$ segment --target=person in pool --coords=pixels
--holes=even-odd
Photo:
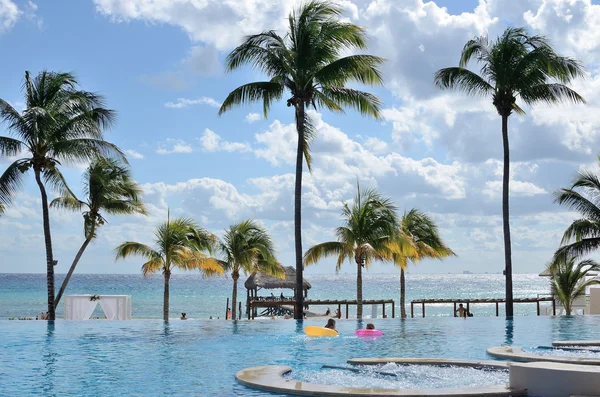
[[[337,332],[338,332],[335,327],[336,327],[336,321],[333,319],[329,319],[326,325],[325,324],[325,328],[331,329]]]
[[[181,314],[181,320],[187,320],[186,314],[187,313],[183,312]]]
[[[370,323],[369,323],[366,325],[366,329],[369,330],[375,330],[375,328],[374,324]]]
[[[466,317],[467,310],[464,308],[462,303],[460,303],[458,309],[456,309],[455,313],[458,313],[459,317]]]

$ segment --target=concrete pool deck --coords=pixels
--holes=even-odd
[[[509,369],[509,363],[500,361],[488,360],[468,360],[454,359],[432,358],[406,358],[384,357],[382,358],[354,358],[347,360],[347,363],[355,365],[376,365],[392,363],[399,364],[429,365],[438,366],[457,366],[459,367],[486,368]]]
[[[600,359],[590,358],[584,358],[560,356],[549,356],[524,352],[521,347],[503,346],[499,347],[491,347],[487,349],[487,353],[495,357],[520,362],[547,362],[571,364],[590,365],[600,365]]]
[[[564,341],[554,341],[553,340],[552,345],[556,347],[565,346],[587,346],[591,347],[596,346],[600,346],[600,340],[566,340]]]
[[[369,397],[373,396],[382,397],[440,397],[463,396],[469,397],[484,396],[488,397],[497,396],[525,396],[527,393],[525,389],[511,389],[506,385],[498,385],[463,388],[396,389],[384,388],[358,388],[316,384],[287,379],[282,376],[292,372],[292,368],[288,366],[262,366],[244,369],[236,373],[235,377],[238,382],[248,387],[266,391],[294,395],[317,396],[332,396],[339,397],[348,396]],[[370,365],[394,362],[416,365],[442,365],[471,366],[476,368],[489,367],[508,369],[508,363],[489,361],[447,360],[441,359],[415,359],[386,358],[369,360],[380,360]],[[350,359],[348,363],[353,363],[368,359]]]

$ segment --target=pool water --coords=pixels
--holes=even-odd
[[[508,383],[508,369],[478,369],[469,367],[418,365],[399,365],[390,363],[382,366],[357,366],[360,372],[356,373],[347,370],[331,369],[300,371],[287,375],[288,378],[312,383],[357,388],[365,387],[376,388],[431,388],[489,386]]]
[[[508,320],[493,317],[461,318],[390,319],[370,320],[385,333],[385,337],[366,340],[352,336],[354,331],[365,326],[365,322],[354,320],[338,321],[339,338],[309,338],[301,332],[305,325],[322,325],[323,321],[264,320],[235,322],[219,320],[176,321],[144,320],[120,322],[98,321],[76,322],[58,321],[54,324],[43,321],[0,321],[0,395],[15,396],[41,395],[48,396],[188,396],[273,396],[268,393],[252,390],[235,383],[234,376],[236,372],[247,367],[261,365],[288,365],[298,372],[320,370],[322,365],[344,365],[350,357],[431,357],[469,359],[491,359],[484,350],[489,346],[518,345],[528,348],[550,344],[552,340],[600,339],[600,317],[580,316],[570,318],[531,317]]]

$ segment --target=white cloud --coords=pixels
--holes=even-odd
[[[144,159],[144,155],[134,150],[129,149],[124,152],[130,157],[134,159],[140,159],[138,160]]]
[[[200,144],[202,149],[208,152],[217,152],[221,151],[230,152],[247,152],[251,151],[250,145],[246,143],[236,142],[232,142],[224,141],[221,136],[217,134],[213,131],[207,128],[199,139]]]
[[[526,196],[530,197],[536,195],[545,194],[549,193],[544,190],[544,189],[537,186],[531,182],[516,181],[510,181],[509,188],[511,197]],[[487,181],[483,190],[483,193],[487,195],[491,198],[500,198],[502,190],[502,181]]]
[[[365,140],[364,145],[366,148],[376,154],[381,153],[388,151],[388,143],[380,139],[374,137],[370,137]]]
[[[191,145],[180,139],[176,139],[168,138],[166,141],[159,143],[156,153],[161,155],[172,154],[181,154],[192,153],[193,149]]]
[[[184,108],[195,105],[207,105],[213,107],[219,108],[221,105],[221,103],[212,98],[203,96],[197,99],[178,98],[176,102],[168,102],[163,105],[167,108],[179,109]]]
[[[15,25],[19,18],[22,12],[12,0],[0,0],[0,34],[9,31]]]
[[[285,26],[287,15],[295,0],[248,0],[241,2],[237,0],[207,0],[203,1],[189,0],[174,1],[170,0],[94,0],[97,10],[101,13],[110,17],[117,22],[133,20],[141,20],[156,23],[165,23],[177,26],[184,30],[194,42],[210,43],[220,50],[228,49],[238,44],[243,36],[270,29],[277,29]],[[347,2],[350,7],[354,4]]]
[[[250,113],[246,115],[245,120],[246,122],[250,124],[260,120],[263,117],[258,113]]]

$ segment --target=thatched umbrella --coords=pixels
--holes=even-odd
[[[285,277],[281,279],[264,273],[256,272],[252,273],[245,282],[244,285],[247,290],[247,308],[250,299],[257,297],[258,289],[290,289],[295,290],[296,273],[295,268],[291,266],[284,267],[285,273]],[[311,288],[311,284],[305,279],[303,281],[303,286],[304,296],[306,297],[309,289]]]

